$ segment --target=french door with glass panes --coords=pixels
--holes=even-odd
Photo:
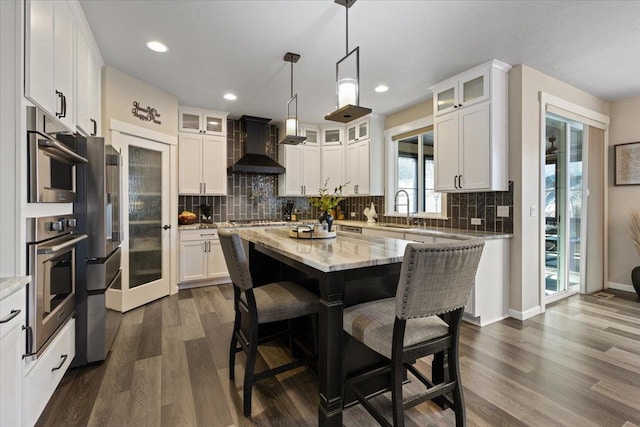
[[[544,280],[546,304],[578,292],[585,278],[587,183],[587,151],[584,147],[584,125],[547,112],[546,119],[546,137],[544,171],[544,239],[545,255]]]
[[[123,169],[124,195],[123,199],[125,238],[123,246],[122,312],[126,311],[170,294],[170,199],[170,154],[169,145],[120,133],[124,165]]]

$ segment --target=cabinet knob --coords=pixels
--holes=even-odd
[[[171,228],[171,225],[165,225],[161,228],[164,230],[167,230]]]
[[[458,108],[458,106],[456,105],[454,105],[453,108]]]

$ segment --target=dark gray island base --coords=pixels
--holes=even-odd
[[[394,239],[338,233],[336,239],[318,240],[299,240],[288,237],[288,227],[273,228],[237,229],[241,237],[249,243],[249,262],[256,285],[284,279],[293,280],[320,294],[318,362],[319,397],[318,420],[320,426],[342,426],[343,397],[345,402],[352,401],[351,396],[342,396],[342,384],[343,372],[348,374],[383,361],[381,357],[353,340],[349,342],[349,354],[358,356],[348,358],[348,366],[343,366],[343,308],[371,300],[390,297],[395,295],[402,260],[407,241]],[[385,379],[374,379],[371,384],[372,392],[384,386]]]

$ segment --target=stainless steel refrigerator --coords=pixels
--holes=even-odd
[[[96,137],[87,137],[76,136],[79,149],[84,150],[88,163],[82,166],[78,172],[78,200],[74,205],[74,210],[78,217],[79,225],[89,237],[79,252],[77,272],[78,279],[76,313],[76,355],[74,367],[104,360],[108,354],[120,324],[121,313],[107,308],[105,295],[108,289],[121,289],[121,260],[120,245],[122,238],[121,205],[121,157],[119,152],[102,138]]]

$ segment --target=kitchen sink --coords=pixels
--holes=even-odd
[[[382,224],[377,224],[378,226],[383,227],[396,228],[405,229],[416,228],[416,226],[414,225],[399,224],[393,223],[380,223]]]

